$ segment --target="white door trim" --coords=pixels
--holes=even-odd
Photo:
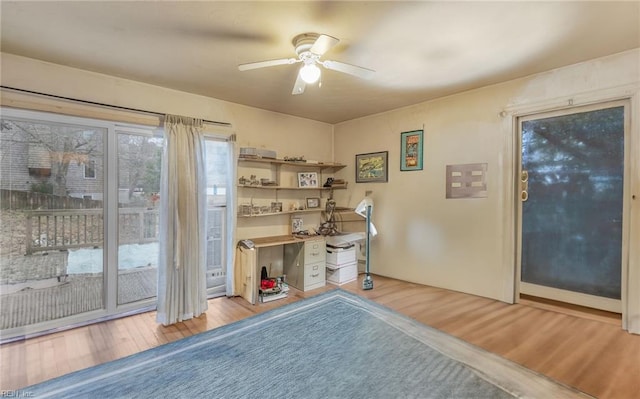
[[[630,158],[628,164],[629,182],[623,204],[627,237],[626,264],[622,271],[622,300],[621,300],[623,328],[631,333],[640,334],[640,244],[640,200],[640,122],[640,86],[640,82],[627,85],[593,91],[536,102],[508,105],[501,111],[503,138],[503,155],[499,160],[499,168],[502,173],[502,184],[499,194],[503,211],[503,296],[506,301],[512,303],[517,302],[520,295],[520,287],[519,258],[517,253],[518,243],[518,197],[520,155],[518,118],[527,115],[609,101],[626,100],[630,102],[629,110],[631,123],[628,135],[628,140],[625,144],[629,149]]]

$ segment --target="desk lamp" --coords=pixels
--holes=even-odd
[[[373,289],[373,281],[370,274],[370,238],[377,235],[377,230],[371,221],[371,217],[373,208],[373,201],[370,197],[366,196],[355,208],[355,213],[365,218],[366,218],[366,238],[365,236],[366,248],[365,278],[363,281],[363,290],[368,290]]]

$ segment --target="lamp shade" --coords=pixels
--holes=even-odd
[[[373,201],[370,197],[366,197],[355,207],[355,212],[362,217],[366,218],[367,214],[367,207],[370,206],[373,213]]]
[[[371,214],[373,211],[373,201],[370,197],[366,197],[355,207],[355,213],[359,215],[364,218],[367,218],[367,208],[371,206]],[[369,222],[370,236],[373,237],[377,235],[377,230],[372,222]]]

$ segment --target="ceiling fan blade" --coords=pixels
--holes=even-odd
[[[295,58],[288,58],[286,59],[280,59],[272,60],[257,62],[242,64],[238,65],[238,70],[243,71],[267,67],[288,64],[292,64],[301,61]]]
[[[292,95],[298,95],[303,93],[305,89],[306,85],[306,84],[301,78],[299,73],[298,72],[296,81],[293,88]]]
[[[321,62],[320,62],[325,68],[345,73],[359,77],[365,79],[371,79],[374,75],[376,71],[369,69],[353,65],[335,61],[326,60]]]
[[[321,56],[322,55],[338,43],[339,39],[327,35],[321,34],[316,40],[312,46],[309,51],[314,54]]]

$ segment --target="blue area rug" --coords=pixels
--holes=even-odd
[[[32,397],[99,398],[436,398],[580,397],[580,394],[521,367],[348,292],[336,289],[247,319],[111,362],[86,369],[20,390]]]

